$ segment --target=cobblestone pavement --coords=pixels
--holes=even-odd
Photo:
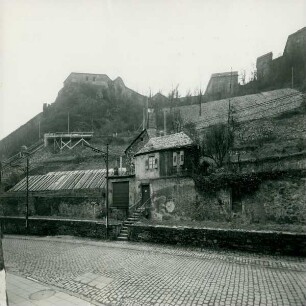
[[[185,248],[121,242],[102,242],[83,239],[47,237],[43,238],[7,236],[3,239],[3,245],[6,268],[8,272],[35,279],[46,284],[60,288],[71,294],[79,296],[96,304],[113,305],[245,305],[306,305],[306,258],[301,258],[263,255],[225,251],[188,249]]]

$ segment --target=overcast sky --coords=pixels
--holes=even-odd
[[[37,114],[42,111],[43,102],[52,103],[70,72],[104,73],[113,79],[120,75],[127,86],[143,94],[148,94],[150,90],[154,93],[160,90],[166,94],[179,83],[180,94],[184,96],[189,88],[192,92],[200,86],[205,89],[211,73],[235,70],[250,70],[255,67],[257,57],[272,50],[275,58],[282,54],[288,35],[306,26],[306,0],[197,0],[191,1],[124,0],[120,1],[92,0],[0,0],[0,104],[0,140],[4,137]]]

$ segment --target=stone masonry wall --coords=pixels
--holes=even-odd
[[[101,196],[84,197],[68,196],[52,196],[54,197],[35,196],[29,195],[29,215],[42,216],[55,216],[81,218],[88,218],[90,219],[102,217],[104,209],[104,201]],[[25,194],[21,196],[8,196],[0,198],[0,214],[3,216],[25,216],[26,200]]]
[[[45,219],[39,218],[35,218],[33,217],[29,219],[29,228],[27,232],[25,225],[25,219],[20,217],[0,217],[1,227],[4,234],[19,234],[23,235],[26,234],[42,236],[59,235],[69,235],[85,237],[97,238],[102,239],[106,239],[106,228],[104,223],[99,221],[83,221],[67,219],[61,219],[63,220],[52,218]],[[109,225],[109,239],[116,239],[120,231],[121,227],[121,223],[113,223]]]
[[[297,255],[306,256],[306,234],[297,234],[280,232],[258,231],[249,231],[222,229],[200,228],[173,226],[156,226],[139,224],[135,224],[129,227],[129,232],[128,236],[130,241],[140,241],[154,243],[172,244],[205,248],[205,247],[238,249],[246,251],[271,253],[291,255]]]

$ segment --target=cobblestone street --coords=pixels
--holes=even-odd
[[[263,255],[224,251],[187,249],[176,247],[119,242],[102,242],[90,240],[60,237],[45,238],[6,236],[3,240],[3,244],[6,268],[8,272],[25,277],[29,277],[42,283],[59,288],[71,294],[96,304],[111,305],[306,305],[306,258],[300,258]]]

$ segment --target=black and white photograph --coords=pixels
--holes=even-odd
[[[306,0],[0,0],[0,306],[282,306],[306,306]]]

